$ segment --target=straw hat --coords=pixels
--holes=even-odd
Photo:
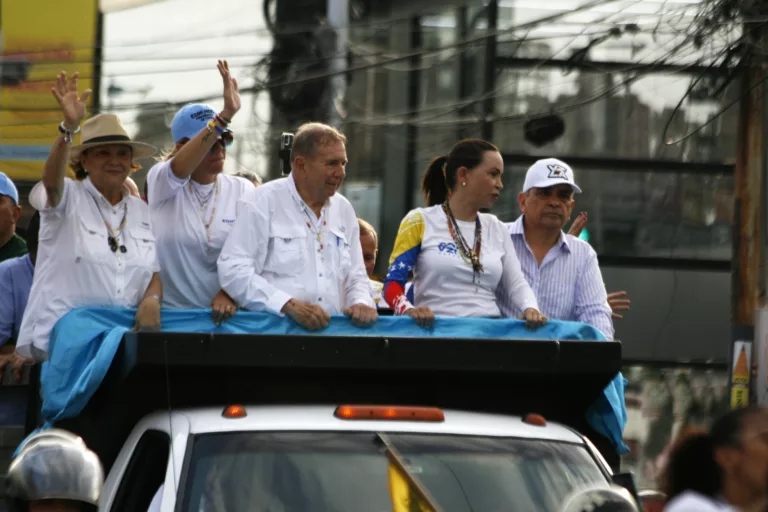
[[[133,155],[133,159],[152,156],[156,152],[156,148],[148,144],[132,141],[117,115],[108,113],[94,116],[85,122],[82,127],[81,144],[70,148],[70,159],[77,159],[83,151],[95,147],[110,144],[124,144],[132,147]]]

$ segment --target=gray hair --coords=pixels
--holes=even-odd
[[[262,185],[262,181],[260,177],[256,173],[249,171],[244,170],[238,172],[234,174],[234,176],[246,179],[253,184],[257,186]]]
[[[319,145],[323,145],[335,142],[340,142],[345,145],[348,139],[338,130],[328,125],[316,122],[302,124],[295,133],[291,149],[290,157],[293,162],[297,156],[314,157],[316,149]]]

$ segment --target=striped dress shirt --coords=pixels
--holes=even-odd
[[[524,274],[536,297],[541,312],[551,319],[583,322],[600,330],[608,340],[613,340],[614,330],[611,314],[611,309],[607,301],[607,294],[598,263],[596,252],[589,244],[573,236],[561,233],[559,242],[547,253],[540,267],[524,236],[523,215],[516,220],[507,225]],[[500,288],[496,297],[503,315],[518,318],[523,314],[513,306],[508,294]]]

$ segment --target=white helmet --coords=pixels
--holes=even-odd
[[[11,462],[6,479],[6,495],[12,510],[27,510],[27,504],[31,501],[58,500],[70,501],[81,506],[82,510],[97,510],[99,498],[104,482],[103,468],[96,454],[87,448],[81,438],[64,430],[56,429],[49,429],[33,435],[23,442],[16,457]]]
[[[616,486],[603,486],[601,487],[592,487],[578,490],[565,499],[560,509],[560,512],[639,512],[639,509],[632,495],[627,489]]]

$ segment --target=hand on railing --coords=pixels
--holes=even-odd
[[[0,383],[8,383],[5,374],[6,368],[11,370],[13,377],[13,383],[21,383],[24,367],[33,365],[35,360],[27,359],[16,353],[14,347],[10,346],[9,345],[8,350],[3,350],[0,353]]]

